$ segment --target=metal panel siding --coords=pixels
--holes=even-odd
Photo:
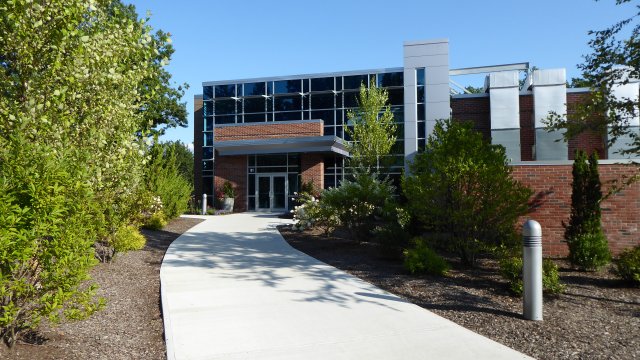
[[[512,163],[521,161],[520,129],[491,129],[491,136],[492,144],[498,144],[504,146],[506,151],[506,156],[510,161]]]

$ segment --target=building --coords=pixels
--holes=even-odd
[[[344,160],[348,155],[344,142],[350,140],[343,130],[348,124],[347,112],[355,107],[359,85],[373,83],[388,90],[391,108],[398,126],[398,140],[393,150],[390,175],[397,182],[402,171],[425,143],[437,120],[452,117],[458,120],[469,120],[493,143],[503,145],[516,170],[513,176],[522,176],[524,182],[535,182],[533,174],[545,166],[551,166],[558,177],[565,173],[577,148],[598,152],[601,159],[616,159],[618,148],[606,148],[606,139],[596,134],[584,134],[570,142],[558,141],[563,134],[545,131],[543,121],[552,112],[563,114],[588,93],[589,89],[567,89],[565,69],[551,69],[530,71],[528,63],[450,69],[448,39],[404,42],[403,67],[235,80],[203,82],[203,95],[196,96],[194,114],[195,192],[211,195],[226,181],[232,182],[237,190],[235,211],[286,211],[291,207],[289,195],[297,191],[301,183],[312,181],[319,189],[338,185],[346,172]],[[469,94],[454,91],[457,85],[453,77],[471,74],[486,74],[485,93]],[[638,81],[619,87],[619,94],[638,97]],[[638,235],[636,220],[640,204],[630,210],[630,232]],[[570,180],[564,178],[562,187],[570,186]],[[630,125],[636,127],[640,125],[636,117]]]

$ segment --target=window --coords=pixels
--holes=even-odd
[[[334,108],[334,97],[333,93],[329,93],[325,94],[311,94],[311,105],[312,109],[330,109]]]
[[[377,86],[379,87],[404,86],[403,77],[403,72],[393,72],[391,73],[386,73],[378,74],[377,80],[378,80]]]
[[[344,89],[358,89],[360,88],[361,84],[363,84],[367,87],[368,81],[367,75],[355,75],[353,76],[345,76],[344,79]]]
[[[332,77],[327,77],[323,78],[315,78],[311,79],[311,90],[312,92],[321,91],[329,91],[334,90],[334,78]]]
[[[264,82],[260,82],[258,83],[248,83],[244,84],[244,96],[254,96],[265,95],[266,93],[266,87]]]
[[[203,91],[203,100],[211,100],[213,97],[213,87],[211,86],[204,86]]]
[[[284,111],[301,110],[301,96],[279,96],[274,98],[274,111]]]
[[[216,85],[215,88],[215,96],[216,98],[225,97],[234,97],[235,95],[235,84],[231,84],[229,85]]]
[[[236,100],[232,99],[227,99],[229,100],[216,100],[215,103],[215,109],[216,115],[219,115],[234,114],[236,111],[235,103],[236,105]]]
[[[274,81],[275,94],[294,93],[298,93],[302,92],[302,86],[301,80],[285,80],[281,81]]]
[[[244,112],[247,113],[255,113],[264,112],[265,110],[265,99],[261,97],[259,98],[245,98],[244,101]]]
[[[416,70],[416,78],[417,76],[416,83],[418,85],[425,85],[425,69],[423,68],[419,68],[417,69]]]

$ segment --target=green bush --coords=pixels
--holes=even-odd
[[[410,167],[412,175],[403,179],[403,190],[408,202],[408,209],[428,232],[448,235],[451,247],[466,265],[473,265],[477,254],[483,249],[500,245],[514,237],[515,227],[518,218],[528,211],[528,201],[533,192],[511,177],[511,170],[503,147],[488,143],[479,132],[473,130],[472,124],[448,120],[437,122],[433,132],[429,137],[425,151],[417,155]]]
[[[599,269],[610,262],[611,256],[608,245],[608,241],[601,229],[597,232],[593,233],[585,233],[577,235],[568,242],[569,250],[570,250],[569,259],[571,263],[578,266],[582,269],[591,271]]]
[[[413,247],[404,251],[405,258],[404,263],[405,268],[413,274],[420,273],[425,273],[435,275],[444,275],[449,271],[449,266],[447,262],[427,245],[423,238],[415,238]]]
[[[621,253],[616,263],[616,267],[615,271],[618,276],[625,280],[633,283],[636,285],[640,285],[640,246],[636,246],[635,248],[627,250]]]
[[[225,197],[228,198],[235,198],[235,190],[231,182],[227,181],[225,181],[223,185],[223,187],[222,191]]]
[[[320,201],[316,198],[308,193],[305,192],[300,194],[299,202],[302,204],[296,206],[292,212],[295,222],[293,226],[294,230],[300,231],[311,228],[319,228],[323,230],[325,236],[328,236],[336,227],[340,225],[340,221],[336,213],[336,209],[333,208],[325,202]]]
[[[167,225],[167,220],[166,222],[164,214],[162,211],[158,211],[154,213],[151,216],[146,219],[143,225],[144,228],[152,230],[161,230],[163,227]]]
[[[175,155],[171,147],[164,146],[163,144],[156,143],[152,146],[151,153],[151,162],[147,170],[147,178],[148,190],[160,197],[162,204],[162,210],[167,220],[172,219],[182,214],[187,210],[192,190],[192,184],[181,175],[177,164]]]
[[[112,240],[112,245],[116,253],[117,252],[123,252],[135,250],[139,250],[143,249],[146,242],[145,238],[139,231],[137,227],[131,225],[127,225],[122,227],[117,231]]]
[[[521,297],[523,293],[523,281],[522,277],[523,269],[523,260],[521,256],[505,256],[499,261],[500,269],[500,273],[504,279],[508,281],[509,290],[514,294]],[[565,291],[565,285],[561,283],[557,265],[552,261],[548,259],[543,259],[543,276],[542,280],[544,293],[550,295],[557,295]]]

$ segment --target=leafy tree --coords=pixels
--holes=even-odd
[[[470,85],[463,88],[467,91],[472,94],[479,94],[484,93],[484,88],[482,87],[475,87]]]
[[[351,157],[350,161],[352,167],[359,171],[369,172],[373,170],[379,173],[381,164],[381,157],[388,155],[396,140],[396,127],[392,113],[388,104],[388,93],[385,89],[376,87],[373,81],[368,89],[363,83],[360,88],[357,108],[348,112],[348,117],[350,124],[345,130],[352,140],[348,145]]]
[[[179,141],[172,141],[164,142],[163,145],[165,147],[165,151],[171,151],[175,157],[176,166],[178,167],[178,172],[188,183],[192,184],[194,177],[194,156],[190,149],[185,144],[178,140]]]
[[[596,269],[608,263],[611,257],[608,247],[608,243],[602,228],[600,203],[602,199],[601,184],[599,178],[597,156],[596,152],[592,153],[588,160],[585,152],[577,151],[573,166],[572,175],[573,175],[571,213],[568,225],[565,226],[565,238],[568,244],[570,252],[569,258],[572,263],[584,269]]]
[[[546,125],[552,130],[566,129],[565,139],[570,139],[583,132],[590,130],[604,134],[609,133],[609,146],[623,136],[629,136],[631,143],[629,147],[620,152],[629,155],[640,155],[640,133],[635,129],[629,128],[629,121],[637,115],[638,99],[616,98],[614,91],[616,84],[627,84],[631,78],[640,78],[640,24],[638,20],[640,13],[638,6],[628,17],[603,30],[590,31],[589,34],[594,36],[589,42],[592,52],[585,56],[585,62],[577,66],[582,70],[585,81],[592,89],[588,100],[571,111],[567,117],[551,114]],[[616,5],[623,5],[632,0],[616,0]]]
[[[177,160],[176,151],[181,146],[175,146],[177,143],[155,143],[151,149],[151,160],[147,171],[146,180],[147,186],[149,191],[160,198],[162,203],[162,212],[167,219],[175,218],[186,211],[191,193],[193,192],[192,183],[183,177]]]
[[[463,123],[450,120],[442,120],[437,122],[433,132],[429,137],[425,151],[417,155],[410,167],[412,176],[403,179],[403,190],[408,202],[409,211],[414,214],[427,230],[444,234],[449,238],[449,245],[460,257],[465,264],[473,265],[478,252],[488,246],[507,244],[514,239],[515,225],[518,217],[526,213],[528,209],[527,203],[533,192],[513,179],[504,148],[488,143],[481,134],[473,130],[471,123]]]

